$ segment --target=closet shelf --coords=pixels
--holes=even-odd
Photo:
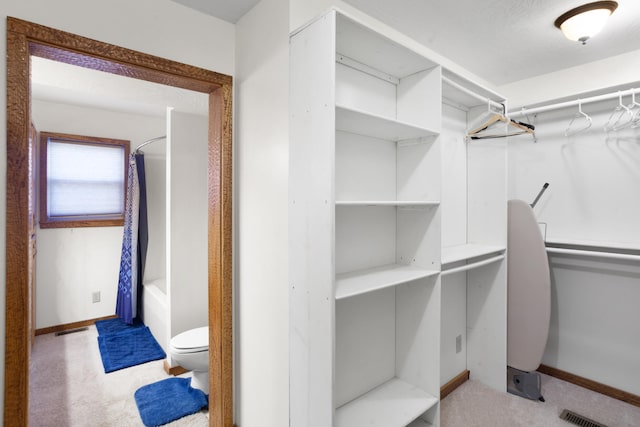
[[[385,201],[371,200],[359,201],[344,200],[340,201],[336,201],[336,206],[386,206],[407,207],[424,208],[431,207],[435,207],[439,206],[440,202],[438,201]]]
[[[504,252],[506,248],[504,246],[472,244],[464,244],[455,246],[442,248],[441,260],[443,268],[443,270],[446,270],[445,265],[468,260],[472,258],[489,255],[491,254]]]
[[[391,141],[399,141],[403,140],[434,136],[438,135],[438,132],[389,118],[354,109],[344,106],[336,105],[336,130],[344,131],[348,132]]]
[[[413,266],[394,264],[384,266],[344,273],[336,275],[336,298],[337,300],[362,294],[406,283],[415,280],[437,275],[439,271],[426,269]]]
[[[480,106],[487,108],[487,103],[490,102],[495,106],[504,101],[504,97],[489,89],[483,86],[459,76],[443,68],[442,73],[442,94],[443,100],[448,100],[468,110],[469,109]]]
[[[402,45],[386,36],[372,30],[342,14],[337,13],[337,26],[336,51],[361,63],[366,64],[385,73],[401,78],[414,74],[423,70],[433,68],[439,64],[425,57]]]
[[[364,426],[399,427],[406,426],[437,403],[438,399],[418,388],[397,378],[393,378],[356,399],[336,409],[336,427]]]

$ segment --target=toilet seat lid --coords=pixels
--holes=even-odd
[[[174,349],[192,352],[196,352],[208,349],[209,343],[209,339],[208,335],[209,329],[208,327],[200,327],[183,332],[177,335],[170,340],[170,344]]]

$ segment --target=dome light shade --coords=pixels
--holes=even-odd
[[[566,38],[573,41],[579,41],[584,45],[588,39],[599,33],[605,25],[608,18],[618,6],[617,1],[599,1],[580,6],[565,13],[555,20],[554,25],[562,30]]]

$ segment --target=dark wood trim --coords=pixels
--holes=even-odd
[[[627,403],[640,407],[640,396],[585,378],[556,368],[541,364],[537,371],[582,387]]]
[[[232,321],[231,310],[225,308],[232,306],[232,261],[231,257],[232,237],[232,147],[231,143],[232,129],[231,116],[224,113],[231,110],[231,86],[223,86],[210,95],[209,104],[212,125],[209,126],[209,139],[217,142],[213,144],[213,149],[209,150],[208,161],[209,186],[208,199],[209,213],[208,217],[209,249],[208,253],[209,307],[209,315],[210,329],[224,331],[220,334],[209,334],[210,355],[209,366],[210,372],[218,372],[219,376],[211,377],[210,389],[215,390],[233,383]],[[233,420],[233,407],[232,390],[227,394],[209,395],[209,411],[214,413],[219,412],[227,415],[223,418]],[[211,131],[215,128],[222,129],[221,133],[215,134]]]
[[[30,48],[30,53],[36,56],[120,75],[193,90],[205,93],[210,93],[218,87],[232,84],[232,77],[197,67],[146,54],[73,34],[9,16],[7,22],[7,31],[28,35],[29,41],[36,42]],[[183,78],[177,83],[171,76],[179,76]]]
[[[29,358],[30,348],[27,344],[31,334],[29,323],[29,289],[28,276],[29,272],[28,249],[28,196],[29,192],[28,167],[29,87],[29,56],[26,34],[7,31],[7,141],[6,216],[6,289],[4,415],[4,425],[9,426],[27,426],[29,370]]]
[[[43,222],[41,218],[39,225],[41,229],[64,228],[74,228],[97,227],[109,227],[124,226],[124,218],[119,218],[113,219],[109,218],[101,219],[93,219],[93,217],[86,216],[75,218],[68,217],[64,217],[53,219],[51,218]]]
[[[443,399],[461,385],[468,380],[470,376],[470,370],[465,370],[456,376],[440,388],[440,399]]]
[[[182,367],[178,365],[179,366],[170,367],[166,359],[165,358],[163,365],[164,371],[169,375],[178,376],[176,375],[181,375],[185,373],[190,372],[189,371]]]
[[[35,331],[35,335],[42,335],[52,333],[61,332],[88,326],[94,325],[96,321],[109,319],[116,318],[116,315],[111,315],[98,318],[87,320],[75,322],[37,329]]]
[[[101,42],[14,18],[7,17],[7,181],[6,210],[6,283],[4,426],[28,426],[29,342],[30,335],[28,273],[29,269],[28,196],[28,145],[30,102],[29,83],[31,54],[71,64],[168,85],[209,93],[209,225],[208,238],[209,254],[210,366],[217,369],[210,369],[210,426],[229,427],[233,426],[232,325],[232,249],[231,216],[232,194],[231,180],[232,168],[232,126],[232,77],[184,64]]]

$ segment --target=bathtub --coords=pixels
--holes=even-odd
[[[149,328],[155,338],[168,356],[168,351],[169,339],[169,323],[168,301],[166,293],[163,291],[166,287],[164,279],[156,279],[143,284],[143,321]]]

